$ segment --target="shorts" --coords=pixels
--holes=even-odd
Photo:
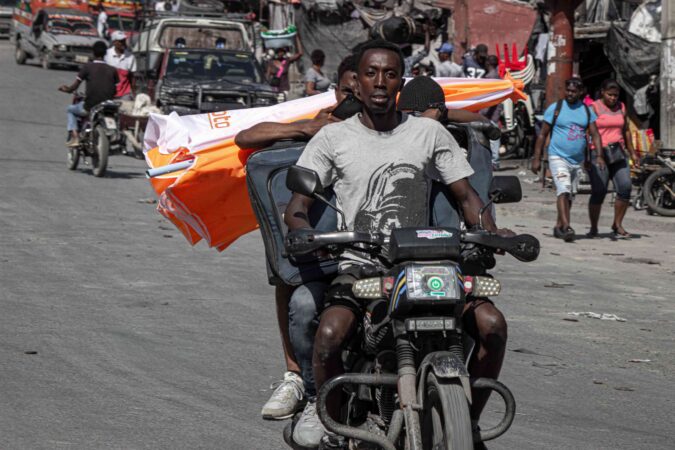
[[[557,156],[549,156],[549,165],[554,183],[556,188],[556,196],[567,194],[574,196],[578,190],[578,186],[582,168],[580,164],[575,164],[571,163],[565,159]]]

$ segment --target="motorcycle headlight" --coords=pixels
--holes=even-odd
[[[206,102],[210,103],[214,102],[214,97],[210,95],[207,95],[203,97],[203,101]]]
[[[286,101],[286,94],[282,92],[277,94],[277,101],[278,103],[282,103]]]
[[[58,45],[57,50],[63,52],[67,52],[68,50],[68,46],[64,44],[60,44],[62,45]]]
[[[458,286],[456,268],[453,266],[440,265],[434,266],[428,266],[416,264],[410,264],[406,269],[407,297],[411,300],[453,300],[461,298]]]

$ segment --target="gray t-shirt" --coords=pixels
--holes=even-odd
[[[451,77],[464,78],[465,76],[462,66],[451,61],[444,61],[439,64],[437,68],[437,77]]]
[[[432,119],[403,115],[403,122],[390,132],[378,132],[363,125],[358,114],[342,122],[323,127],[307,145],[296,164],[317,171],[324,187],[332,185],[337,197],[338,205],[344,210],[347,228],[351,230],[388,233],[394,228],[428,225],[431,180],[440,180],[447,185],[470,176],[473,172],[460,147],[450,133],[440,124]]]
[[[322,74],[314,69],[312,66],[307,71],[304,78],[304,82],[314,82],[314,89],[318,91],[323,92],[327,91],[330,86],[331,81]]]

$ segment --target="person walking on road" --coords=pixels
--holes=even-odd
[[[325,76],[322,70],[325,60],[325,54],[321,49],[317,49],[312,52],[310,57],[313,65],[307,71],[304,78],[305,84],[305,95],[308,96],[316,95],[327,91],[331,84],[330,79]]]
[[[104,7],[103,2],[99,2],[96,9],[97,9],[98,13],[96,21],[97,21],[97,31],[100,38],[108,40],[108,26],[107,22],[108,16],[106,12]]]
[[[67,144],[70,148],[79,146],[78,130],[78,117],[86,117],[91,109],[96,105],[107,100],[114,98],[116,91],[116,86],[119,81],[117,70],[105,63],[104,58],[107,51],[107,45],[101,41],[97,41],[93,46],[93,61],[86,64],[81,68],[73,85],[63,85],[58,88],[61,92],[72,93],[78,88],[82,81],[87,81],[86,86],[85,97],[83,101],[70,105],[67,109],[68,116],[67,127],[69,138]]]
[[[601,148],[601,141],[596,124],[597,115],[581,101],[585,92],[583,81],[579,78],[571,78],[566,81],[565,99],[552,104],[545,110],[543,126],[535,144],[534,156],[532,162],[532,170],[536,175],[541,167],[542,152],[546,139],[551,135],[550,143],[548,147],[548,159],[553,180],[556,188],[558,217],[553,233],[556,238],[560,238],[569,243],[575,239],[575,233],[570,224],[570,211],[573,199],[577,189],[580,173],[582,169],[581,164],[586,161],[587,149],[587,133],[590,133],[592,141],[596,148]],[[605,168],[604,156],[599,152],[595,157],[595,164],[600,170]]]
[[[630,234],[624,229],[622,223],[629,205],[632,186],[629,165],[625,153],[626,149],[635,164],[640,164],[634,150],[626,116],[625,105],[619,101],[620,87],[615,80],[608,79],[601,84],[601,98],[592,103],[592,108],[597,116],[596,125],[602,141],[602,148],[594,147],[591,153],[591,159],[592,163],[589,172],[592,191],[589,203],[589,215],[591,227],[588,236],[595,238],[598,234],[598,222],[603,202],[606,195],[610,178],[612,179],[616,194],[612,230],[615,237],[619,238],[629,238]],[[598,154],[604,155],[605,167],[599,167],[594,161]]]
[[[133,100],[132,90],[134,81],[134,74],[136,71],[136,61],[132,52],[128,50],[126,43],[126,36],[124,32],[118,30],[111,34],[112,46],[107,51],[105,58],[105,63],[117,69],[119,81],[117,85],[115,97],[124,100]]]
[[[445,42],[437,50],[440,63],[437,69],[437,77],[450,77],[461,78],[465,77],[462,67],[451,59],[454,51],[454,47],[450,42]]]

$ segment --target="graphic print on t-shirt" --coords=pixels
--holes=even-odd
[[[585,139],[586,137],[586,129],[577,124],[571,124],[568,131],[567,140],[570,141],[576,141],[580,139]]]
[[[423,170],[413,164],[399,163],[387,163],[377,168],[369,179],[366,195],[356,214],[354,222],[354,229],[361,231],[379,232],[390,234],[393,229],[414,224],[422,224],[426,222],[427,202],[426,180]]]

